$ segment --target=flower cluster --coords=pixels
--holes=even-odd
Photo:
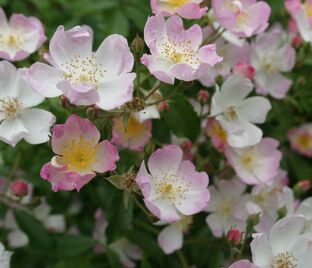
[[[272,9],[267,1],[249,0],[150,0],[151,14],[141,28],[142,39],[138,33],[131,43],[121,34],[101,35],[86,24],[73,26],[74,20],[57,27],[46,45],[45,29],[39,19],[15,13],[7,20],[4,10],[0,8],[0,176],[0,236],[0,268],[9,268],[11,256],[15,268],[25,247],[37,251],[53,251],[53,257],[35,261],[33,265],[52,267],[77,267],[101,267],[98,261],[117,267],[150,267],[149,260],[158,267],[188,267],[188,258],[198,267],[261,268],[308,268],[312,266],[312,198],[308,196],[312,171],[309,160],[312,156],[311,96],[308,73],[301,69],[305,66],[311,66],[312,40],[312,1],[285,0],[283,8],[288,12],[288,30],[280,24],[268,25]],[[197,243],[207,243],[207,252],[216,255],[215,262],[199,257],[199,247],[190,248]],[[123,6],[116,21],[121,20],[129,8]],[[181,265],[165,256],[176,253]],[[90,19],[91,26],[103,15]],[[84,256],[83,262],[68,259]],[[93,43],[99,44],[97,50],[93,50]],[[138,13],[133,6],[128,12]]]

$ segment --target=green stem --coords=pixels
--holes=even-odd
[[[160,234],[159,233],[158,229],[137,219],[134,219],[133,222],[134,224],[143,228],[155,234],[156,235]]]
[[[136,197],[137,196],[133,196],[133,199],[136,204],[147,217],[150,218],[151,215],[149,211],[147,211],[145,207],[140,203]]]
[[[140,86],[141,85],[140,82],[140,63],[141,65],[140,60],[140,53],[136,53],[135,60],[136,58],[136,77],[137,75],[136,79],[137,77],[136,83],[137,81],[136,93],[137,91],[137,96],[139,96]]]
[[[181,250],[177,250],[179,251],[176,251],[176,253],[179,259],[181,264],[181,268],[189,268],[189,267],[188,265],[185,257]]]
[[[148,94],[148,95],[145,96],[144,100],[146,100],[152,96],[160,87],[161,86],[161,82],[159,81],[157,81],[155,85],[150,91]]]

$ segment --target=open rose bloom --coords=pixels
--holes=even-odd
[[[202,0],[151,0],[151,4],[152,10],[154,14],[160,13],[160,12],[167,16],[172,16],[170,15],[176,14],[184,18],[189,19],[198,19],[202,17],[207,10],[207,7],[201,8],[200,4],[204,1]]]
[[[216,54],[216,46],[213,44],[201,46],[203,39],[202,30],[199,25],[195,25],[187,30],[184,29],[183,22],[181,18],[177,16],[173,16],[165,20],[161,14],[148,18],[144,31],[144,39],[152,55],[144,54],[141,60],[142,62],[156,78],[165,83],[172,84],[174,83],[175,79],[186,81],[191,81],[198,78],[210,67],[216,64],[223,59]]]
[[[201,211],[206,207],[210,197],[209,192],[207,188],[208,184],[208,175],[204,172],[197,172],[193,164],[189,161],[182,161],[183,153],[179,147],[174,145],[169,145],[154,152],[148,160],[149,174],[146,168],[144,161],[137,175],[136,181],[140,188],[144,196],[144,201],[149,210],[157,217],[161,220],[172,222],[181,219],[181,215],[192,215]]]
[[[76,115],[72,115],[67,120],[65,124],[55,125],[52,131],[52,149],[57,156],[54,156],[50,162],[44,165],[41,171],[41,176],[52,184],[52,188],[54,191],[63,190],[71,190],[75,189],[79,191],[83,186],[96,176],[95,172],[102,173],[114,170],[116,167],[115,163],[119,158],[117,150],[110,142],[106,141],[99,142],[100,138],[100,133],[96,127],[87,119],[82,119]]]
[[[262,32],[267,28],[268,24],[268,19],[270,15],[271,11],[270,7],[267,3],[263,1],[251,0],[212,0],[212,5],[217,21],[225,28],[231,32],[239,36],[245,37],[249,37],[253,35],[258,34]]]
[[[312,157],[312,124],[308,123],[303,125],[298,128],[292,128],[288,133],[288,138],[290,142],[292,149],[303,155],[307,157]]]
[[[298,29],[300,34],[304,41],[312,43],[312,1],[310,0],[303,0],[305,1],[298,0],[285,0],[285,6],[288,11],[294,20]]]
[[[78,105],[88,105],[95,104],[102,109],[109,110],[119,107],[132,99],[133,81],[135,78],[135,74],[131,73],[133,66],[133,57],[128,46],[127,40],[123,37],[119,35],[111,35],[104,40],[96,52],[92,52],[93,34],[91,28],[84,26],[77,26],[65,32],[64,26],[59,26],[52,38],[49,45],[49,54],[44,55],[51,65],[38,62],[31,66],[27,73],[27,78],[32,87],[45,97],[53,97],[64,95],[68,98],[71,103]]]
[[[22,69],[17,69],[10,63],[6,61],[1,61],[0,65],[0,140],[14,147],[19,142],[24,139],[31,144],[38,144],[47,142],[49,140],[50,128],[55,121],[55,116],[50,112],[34,107],[43,102],[44,97],[40,95],[34,90],[30,86],[23,77],[26,71]]]
[[[2,8],[0,8],[0,58],[10,61],[17,61],[22,60],[26,58],[31,54],[37,50],[45,42],[46,38],[43,27],[42,23],[38,19],[34,17],[27,17],[22,14],[13,14],[8,22],[4,12]]]

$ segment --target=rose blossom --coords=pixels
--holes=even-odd
[[[183,154],[182,149],[175,145],[168,145],[155,151],[150,157],[148,161],[149,174],[147,171],[144,160],[142,163],[139,171],[137,175],[136,181],[143,194],[145,204],[150,211],[161,220],[172,222],[179,220],[184,215],[193,215],[203,210],[207,205],[210,198],[209,192],[207,188],[208,184],[208,175],[204,172],[197,172],[194,165],[189,161],[182,161]]]
[[[200,19],[205,13],[208,9],[209,8],[205,7],[201,8],[200,5],[203,1],[204,0],[150,0],[151,4],[152,10],[154,14],[161,13],[166,16],[170,16],[176,14],[177,14],[183,18],[190,19]]]
[[[1,86],[0,95],[0,139],[14,147],[19,142],[24,139],[31,144],[38,144],[47,142],[49,140],[50,128],[55,121],[55,116],[51,113],[42,109],[32,108],[43,102],[44,98],[31,88],[27,82],[22,78],[26,70],[20,69],[17,70],[10,62],[4,61],[0,61],[0,82]]]
[[[173,16],[165,20],[161,14],[150,17],[145,25],[144,34],[145,41],[152,55],[144,54],[141,61],[158,80],[170,84],[174,84],[175,78],[184,81],[191,81],[199,78],[209,68],[222,60],[223,59],[216,54],[216,46],[213,44],[201,46],[203,39],[202,31],[199,25],[194,25],[187,30],[184,29],[183,22],[181,18],[177,16]]]
[[[102,109],[109,110],[119,107],[132,99],[133,85],[135,74],[131,73],[134,61],[126,39],[119,35],[110,35],[104,40],[96,52],[92,52],[93,33],[90,27],[84,26],[77,26],[65,32],[64,26],[59,26],[51,39],[49,46],[49,54],[44,56],[51,65],[37,62],[30,67],[27,73],[27,78],[33,88],[46,97],[56,97],[64,94],[68,98],[71,103],[78,105],[90,105],[95,104]]]
[[[13,14],[8,22],[4,11],[0,6],[0,58],[10,61],[18,61],[23,60],[38,49],[43,44],[46,39],[42,23],[38,19],[34,17],[27,17],[22,14]]]
[[[76,115],[71,115],[67,120],[65,124],[59,124],[54,126],[52,132],[53,133],[51,142],[53,152],[58,156],[54,156],[51,161],[43,166],[41,172],[41,177],[51,182],[53,191],[64,190],[71,190],[75,189],[78,191],[97,174],[94,172],[103,173],[109,171],[115,170],[116,166],[116,162],[119,158],[117,150],[111,143],[106,140],[99,143],[100,137],[100,133],[96,127],[88,119],[82,119]]]
[[[218,121],[227,134],[227,141],[230,146],[240,148],[257,144],[262,139],[262,130],[254,125],[253,123],[264,123],[268,112],[271,108],[271,104],[266,98],[257,96],[245,99],[252,90],[253,86],[250,80],[237,74],[229,77],[222,85],[221,90],[217,88],[216,92],[212,98],[211,111],[211,116],[214,116]]]
[[[271,12],[271,8],[267,3],[263,1],[249,0],[212,0],[212,7],[216,17],[217,21],[225,28],[231,32],[239,36],[244,37],[249,37],[253,35],[258,34],[264,31],[268,26],[268,20]]]

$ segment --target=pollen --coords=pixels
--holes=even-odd
[[[273,268],[296,268],[298,267],[297,263],[297,259],[293,256],[293,254],[287,251],[286,252],[280,253],[274,258],[273,263]]]
[[[86,141],[83,136],[81,136],[77,139],[73,139],[71,143],[64,148],[62,160],[65,165],[67,165],[67,166],[69,170],[78,172],[85,171],[90,169],[90,167],[94,161],[96,150],[91,144],[90,141]]]
[[[297,142],[300,148],[306,150],[311,149],[312,147],[312,136],[308,133],[304,133],[297,137]]]
[[[246,24],[249,18],[249,14],[245,12],[241,12],[237,15],[236,20],[236,21],[238,25],[242,25]]]
[[[7,120],[11,120],[15,118],[16,118],[20,111],[23,107],[22,103],[15,97],[6,97],[0,99],[0,112],[4,113],[6,121]]]
[[[249,170],[253,170],[255,167],[257,163],[256,162],[255,155],[254,157],[254,152],[253,148],[249,148],[251,149],[247,149],[247,150],[241,157],[241,162],[244,167]]]
[[[312,4],[307,0],[306,2],[305,0],[304,6],[306,13],[308,17],[312,17]]]
[[[144,125],[138,121],[134,115],[131,115],[128,121],[128,123],[126,131],[125,131],[128,136],[137,136],[145,130]]]
[[[61,67],[64,72],[63,74],[63,78],[74,84],[83,83],[89,84],[93,85],[98,86],[99,82],[105,77],[106,71],[101,64],[97,62],[95,55],[83,58],[79,55],[77,55],[72,59],[62,64],[61,63]]]
[[[236,119],[237,119],[237,112],[235,108],[236,107],[230,106],[225,112],[224,116],[225,114],[225,116],[228,121],[232,121]]]
[[[178,8],[184,5],[190,1],[187,0],[168,0],[168,4],[171,6]]]
[[[185,40],[177,41],[170,38],[162,38],[159,45],[159,50],[162,57],[167,60],[171,62],[176,64],[179,63],[184,63],[192,66],[193,68],[197,68],[198,66],[201,62],[199,58],[199,54],[191,46],[192,42],[191,40]]]
[[[190,184],[184,181],[182,177],[182,176],[173,173],[173,171],[161,171],[157,176],[153,176],[155,183],[156,194],[161,197],[167,199],[173,203],[182,201],[179,201],[185,199],[184,194],[188,192],[189,190]]]

